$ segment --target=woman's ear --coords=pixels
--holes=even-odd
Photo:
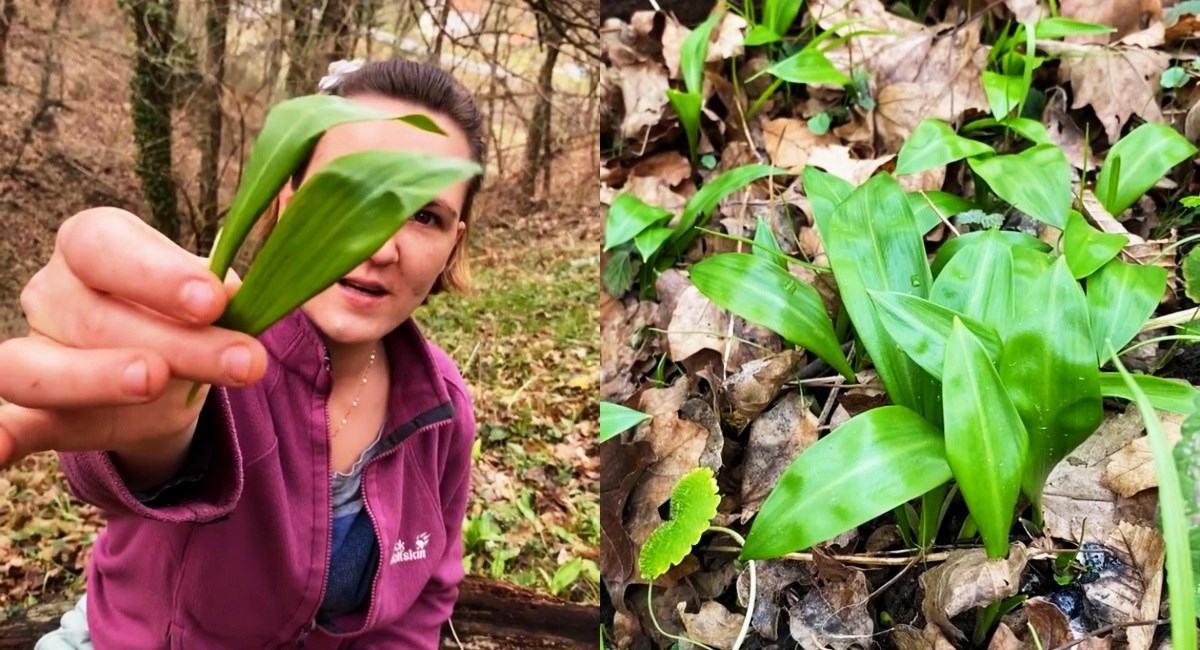
[[[290,178],[285,183],[278,196],[278,200],[279,210],[278,214],[282,215],[290,203],[291,200],[295,193],[292,181]]]

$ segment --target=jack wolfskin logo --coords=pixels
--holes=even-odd
[[[426,546],[429,541],[429,535],[426,531],[417,536],[414,544],[416,548],[407,551],[403,540],[397,541],[393,548],[393,552],[391,556],[390,563],[392,565],[402,562],[407,562],[415,560],[422,560],[426,558]]]

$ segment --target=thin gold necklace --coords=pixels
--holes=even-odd
[[[355,396],[352,401],[351,405],[341,419],[338,429],[332,434],[331,438],[336,438],[344,427],[352,412],[357,405],[363,389],[368,381],[368,374],[374,363],[376,358],[376,352],[372,351],[368,362],[363,371],[361,381]]]

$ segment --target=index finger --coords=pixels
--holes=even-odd
[[[226,287],[208,268],[205,260],[188,252],[129,212],[115,208],[96,208],[81,212],[64,222],[58,233],[56,246],[72,273],[89,287],[150,308],[166,316],[188,322],[204,325],[215,321],[225,309]]]

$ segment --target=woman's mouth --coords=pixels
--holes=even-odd
[[[365,308],[372,308],[382,305],[389,292],[381,286],[371,281],[342,279],[337,282],[338,292],[350,306]]]
[[[353,281],[346,279],[342,279],[338,281],[339,285],[352,291],[368,296],[372,296],[376,297],[386,295],[388,292],[380,286],[373,283],[362,281]]]

